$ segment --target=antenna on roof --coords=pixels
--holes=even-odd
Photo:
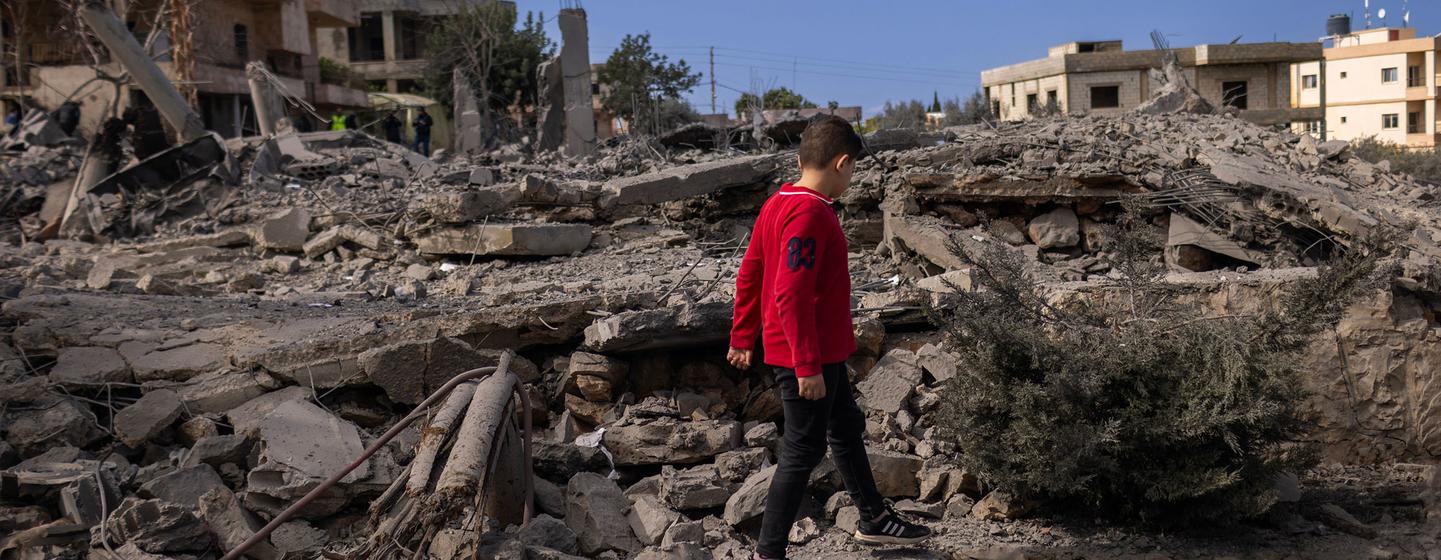
[[[1370,0],[1363,0],[1364,8],[1365,28],[1370,29],[1372,24],[1371,20],[1370,5]]]

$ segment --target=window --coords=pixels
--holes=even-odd
[[[995,117],[1001,115],[1001,110],[1000,101],[996,100],[991,102],[991,116]]]
[[[1058,107],[1057,90],[1048,90],[1047,93],[1047,102],[1048,106]]]
[[[1382,68],[1382,83],[1390,83],[1398,81],[1398,69],[1393,67],[1391,68]]]
[[[1340,122],[1343,124],[1347,123],[1348,119],[1345,115],[1340,118]]]
[[[1408,112],[1407,125],[1407,132],[1411,134],[1421,133],[1421,128],[1420,124],[1421,120],[1421,113],[1417,112]]]
[[[1247,81],[1231,81],[1227,82],[1222,82],[1222,104],[1226,106],[1244,110],[1248,108],[1247,87]]]
[[[1305,124],[1305,132],[1314,134],[1318,134],[1320,129],[1320,121],[1306,121]]]
[[[233,30],[233,34],[235,51],[237,56],[241,62],[245,62],[249,60],[248,36],[248,28],[242,24],[235,24]]]
[[[1407,87],[1423,87],[1426,85],[1422,73],[1422,68],[1419,66],[1408,66],[1408,80]]]
[[[1094,86],[1090,88],[1091,105],[1091,109],[1120,108],[1119,95],[1119,86]]]
[[[1348,75],[1348,73],[1344,71],[1343,71],[1339,74],[1340,79],[1346,79]]]
[[[1027,94],[1026,98],[1027,100],[1027,110],[1030,112],[1035,112],[1038,108],[1038,94]]]
[[[1303,75],[1302,78],[1302,89],[1314,89],[1318,87],[1318,75]]]
[[[1383,129],[1395,129],[1399,127],[1399,114],[1382,114],[1382,125]]]

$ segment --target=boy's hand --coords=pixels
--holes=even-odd
[[[797,377],[799,394],[803,398],[810,400],[818,400],[823,399],[826,395],[826,388],[824,378],[821,374],[803,377]]]
[[[747,369],[751,365],[753,350],[736,348],[733,347],[728,350],[727,359],[730,364],[738,369]]]

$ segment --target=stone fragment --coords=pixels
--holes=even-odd
[[[560,518],[564,518],[566,506],[564,488],[540,476],[533,477],[534,500],[537,511],[546,514]]]
[[[306,401],[312,397],[312,391],[307,387],[290,386],[276,391],[264,392],[253,398],[246,400],[230,409],[226,415],[235,433],[250,436],[257,435],[262,424],[277,407],[292,401]]]
[[[274,516],[334,473],[340,471],[364,450],[358,429],[352,424],[307,401],[293,400],[283,403],[273,409],[260,424],[257,437],[262,446],[259,456],[260,464],[248,473],[244,502],[249,509]],[[340,510],[348,500],[345,486],[370,477],[373,459],[366,461],[344,478],[328,493],[323,494],[297,515],[307,518],[329,515]]]
[[[142,500],[131,498],[125,500],[107,520],[105,531],[112,542],[133,544],[142,551],[157,554],[207,550],[211,545],[212,539],[204,524],[193,512],[194,506],[184,507],[158,499]]]
[[[730,495],[730,485],[720,476],[716,465],[708,464],[685,469],[678,469],[669,465],[662,466],[659,496],[666,504],[681,510],[689,510],[711,508],[724,505]]]
[[[212,414],[227,413],[233,425],[236,417],[244,415],[244,410],[236,410],[249,402],[261,397],[280,386],[279,382],[266,373],[260,372],[228,372],[220,371],[193,378],[175,389],[185,404],[187,410],[193,414]],[[309,389],[291,387],[275,392],[280,393],[287,391],[305,391],[308,396]]]
[[[815,520],[810,517],[803,517],[795,522],[790,529],[788,536],[788,541],[794,545],[802,545],[820,536],[821,530]]]
[[[728,499],[725,505],[723,518],[730,526],[737,526],[753,518],[759,517],[764,511],[766,496],[777,467],[773,465],[748,477],[745,481]]]
[[[215,539],[216,543],[222,552],[229,552],[250,538],[262,527],[250,512],[244,509],[231,491],[223,488],[216,488],[202,495],[198,500],[199,515]],[[263,540],[245,550],[246,557],[262,560],[278,560],[282,556],[270,543]]]
[[[104,515],[111,512],[102,510],[101,487],[94,476],[85,476],[68,484],[60,490],[60,513],[69,521],[87,527],[92,527],[100,523]],[[104,479],[104,505],[112,511],[121,503],[120,486],[111,475],[111,471],[102,469],[100,477]]]
[[[160,389],[145,393],[139,400],[116,413],[114,420],[115,435],[120,441],[133,448],[137,448],[156,437],[175,422],[184,411],[184,405],[179,395],[174,390]]]
[[[627,518],[631,528],[642,544],[653,545],[659,542],[667,529],[681,517],[679,513],[671,509],[656,498],[651,496],[641,496],[634,499],[632,506]]]
[[[79,388],[103,384],[108,382],[129,383],[134,382],[129,366],[118,352],[111,348],[99,347],[67,347],[59,350],[56,361],[49,374],[50,381],[66,387]]]
[[[588,400],[583,397],[567,393],[564,397],[564,403],[567,410],[572,416],[593,426],[604,423],[608,414],[614,409],[614,405],[606,402],[597,402]]]
[[[590,226],[582,224],[525,223],[521,224],[481,224],[452,228],[438,229],[412,240],[420,253],[437,255],[537,256],[569,255],[583,250],[591,243],[592,231]]]
[[[613,203],[621,205],[648,205],[710,193],[729,188],[750,185],[764,180],[778,166],[778,159],[769,155],[756,155],[674,167],[653,173],[609,180],[604,187],[607,195],[613,198]]]
[[[292,274],[299,271],[300,267],[300,260],[298,257],[286,255],[280,255],[272,258],[265,262],[265,269],[278,274],[285,275]]]
[[[1058,207],[1046,213],[1033,218],[1027,226],[1027,233],[1030,239],[1038,246],[1045,249],[1073,247],[1080,241],[1079,222],[1073,210],[1067,207]]]
[[[993,236],[1010,245],[1016,246],[1025,245],[1027,240],[1026,234],[1022,232],[1020,228],[1010,221],[1004,220],[997,220],[990,223],[989,233]]]
[[[427,265],[416,263],[409,266],[405,271],[405,275],[410,278],[421,282],[432,280],[437,276],[434,268]]]
[[[216,468],[228,463],[240,465],[245,464],[252,447],[249,438],[242,434],[231,434],[204,437],[198,440],[190,449],[182,463],[182,466],[209,465]]]
[[[571,443],[554,443],[541,440],[534,442],[532,448],[534,466],[536,473],[553,481],[567,481],[577,474],[583,472],[594,472],[609,473],[610,464],[598,448],[581,446]]]
[[[964,494],[958,494],[950,497],[946,502],[944,516],[945,519],[957,519],[970,514],[976,502],[971,497]]]
[[[32,456],[52,447],[65,444],[84,448],[104,435],[95,424],[96,419],[92,413],[75,402],[68,399],[61,399],[39,410],[11,411],[5,414],[4,439],[25,456]]]
[[[709,302],[698,304],[687,304],[656,309],[646,309],[624,312],[598,319],[584,330],[585,348],[595,352],[636,351],[695,345],[727,339],[732,305],[727,302]]]
[[[0,506],[0,533],[12,534],[50,522],[52,518],[48,511],[43,507],[33,506]]]
[[[781,437],[778,426],[773,422],[763,422],[750,429],[744,436],[745,445],[751,447],[760,447],[768,449],[774,458],[779,458],[779,448]]]
[[[543,547],[559,551],[568,554],[574,554],[578,552],[577,535],[561,520],[546,514],[542,513],[531,520],[530,524],[520,530],[518,537],[526,545]]]
[[[330,539],[326,532],[313,526],[303,520],[293,520],[282,524],[273,531],[269,539],[274,548],[283,555],[287,560],[301,558],[314,558],[311,554],[322,548]]]
[[[308,210],[301,208],[291,208],[272,215],[264,221],[255,229],[253,236],[255,245],[262,249],[286,252],[299,252],[303,251],[309,232],[311,216]]]
[[[716,456],[715,463],[718,475],[724,480],[734,482],[741,482],[751,474],[759,470],[768,460],[768,450],[762,447],[750,447],[743,449],[726,452]]]
[[[1379,532],[1374,528],[1360,521],[1347,511],[1337,505],[1328,503],[1321,506],[1317,511],[1319,521],[1328,527],[1337,531],[1366,539],[1373,539],[1379,536]]]
[[[516,188],[483,188],[464,191],[431,193],[423,195],[416,203],[416,208],[426,211],[439,222],[449,224],[463,224],[472,222],[493,214],[505,211],[515,204],[520,194]]]
[[[576,475],[568,482],[566,491],[567,501],[566,525],[576,532],[580,553],[592,556],[608,551],[629,554],[642,548],[629,524],[626,514],[630,506],[629,502],[615,482],[595,473],[582,472]]]
[[[958,358],[953,354],[944,350],[937,345],[928,343],[917,350],[917,362],[923,369],[937,383],[944,383],[957,375]]]
[[[682,519],[675,522],[665,531],[661,541],[661,545],[665,546],[676,543],[684,542],[705,543],[706,533],[703,522],[699,521],[687,521]]]
[[[158,499],[170,503],[190,508],[196,507],[202,496],[213,490],[220,489],[229,492],[223,480],[215,469],[206,463],[178,469],[148,482],[141,486],[136,495],[145,499]]]
[[[916,497],[919,492],[919,481],[917,475],[922,466],[922,460],[916,456],[872,447],[866,450],[876,479],[877,488],[883,496],[890,498],[903,497]]]
[[[976,272],[973,266],[961,269],[950,271],[937,275],[927,277],[917,281],[917,287],[933,293],[945,294],[953,293],[958,289],[965,292],[974,291],[976,286]]]
[[[625,466],[669,464],[673,465],[697,463],[738,447],[741,439],[740,423],[728,420],[680,421],[672,418],[659,418],[648,422],[608,428],[603,435],[603,441],[607,449],[613,454],[616,465]]]
[[[195,416],[181,423],[177,429],[181,443],[192,445],[196,442],[206,437],[219,436],[219,428],[216,420],[206,416]]]
[[[586,400],[594,402],[606,402],[612,399],[614,390],[614,386],[611,381],[604,378],[591,375],[574,375],[572,378],[577,388]]]
[[[867,409],[894,415],[903,408],[916,386],[921,382],[923,373],[915,353],[908,350],[898,348],[886,353],[867,375],[856,387],[863,397],[863,404]]]
[[[860,512],[857,506],[851,505],[840,508],[837,512],[835,518],[835,527],[848,534],[854,534],[858,528],[860,517]]]
[[[1007,521],[1021,518],[1030,512],[1037,505],[1034,501],[1022,499],[1008,492],[1000,491],[992,491],[979,501],[971,508],[970,515],[977,519],[992,521]]]
[[[224,347],[218,344],[201,342],[171,348],[133,345],[128,343],[120,345],[120,351],[133,371],[135,379],[139,382],[154,381],[186,381],[199,375],[212,372],[223,368],[227,360],[227,353]]]
[[[933,503],[922,503],[909,499],[905,499],[894,503],[895,510],[899,512],[935,519],[940,519],[943,515],[945,509],[945,505],[939,502]]]

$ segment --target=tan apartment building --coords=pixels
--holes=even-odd
[[[1299,108],[1320,108],[1322,103],[1323,87],[1327,139],[1353,140],[1368,137],[1395,144],[1421,148],[1436,146],[1438,139],[1437,113],[1438,85],[1437,53],[1441,50],[1441,37],[1418,37],[1415,28],[1378,28],[1346,33],[1332,38],[1330,46],[1324,49],[1325,75],[1322,81],[1320,61],[1296,63],[1292,67],[1293,84],[1292,101]],[[1295,124],[1296,131],[1319,133],[1319,116],[1315,120]]]
[[[1025,120],[1049,104],[1070,115],[1117,114],[1137,107],[1159,86],[1149,71],[1162,67],[1167,54],[1160,50],[1125,51],[1121,40],[1071,42],[1048,49],[1048,57],[983,71],[981,75],[984,92],[994,114],[1004,120]],[[1275,42],[1246,44],[1204,45],[1171,49],[1191,83],[1211,104],[1236,107],[1242,117],[1260,124],[1280,124],[1319,118],[1319,109],[1293,108],[1289,98],[1292,63],[1318,59],[1322,53],[1320,44]]]
[[[346,64],[363,79],[371,83],[371,90],[395,93],[412,93],[419,90],[417,81],[423,77],[429,63],[425,56],[428,33],[438,19],[455,14],[461,7],[495,0],[349,0],[359,11],[358,25],[326,30],[319,37],[320,56]],[[514,7],[514,1],[501,3]]]
[[[184,91],[193,87],[198,112],[207,127],[227,137],[257,133],[244,66],[251,61],[264,61],[287,89],[315,106],[322,115],[368,107],[366,92],[329,76],[322,77],[315,47],[318,30],[356,25],[360,14],[351,0],[208,0],[194,3],[189,49],[195,63],[189,74],[176,68],[175,55],[185,42],[170,39],[172,21],[165,21],[150,49],[160,68]],[[0,86],[0,97],[52,110],[69,98],[81,104],[81,131],[93,132],[111,108],[115,89],[105,82],[94,81],[96,73],[79,37],[59,31],[73,25],[61,3],[50,0],[13,0],[23,4],[24,22],[4,22],[6,49],[4,81]],[[142,43],[150,34],[156,11],[166,0],[135,0],[114,3],[119,14]],[[121,92],[120,107],[128,106],[139,89],[127,88]],[[104,69],[111,75],[122,74],[119,64],[103,60]],[[23,61],[17,66],[12,57],[17,48]],[[299,126],[321,126],[313,118]],[[301,121],[302,114],[294,111],[292,117]]]

